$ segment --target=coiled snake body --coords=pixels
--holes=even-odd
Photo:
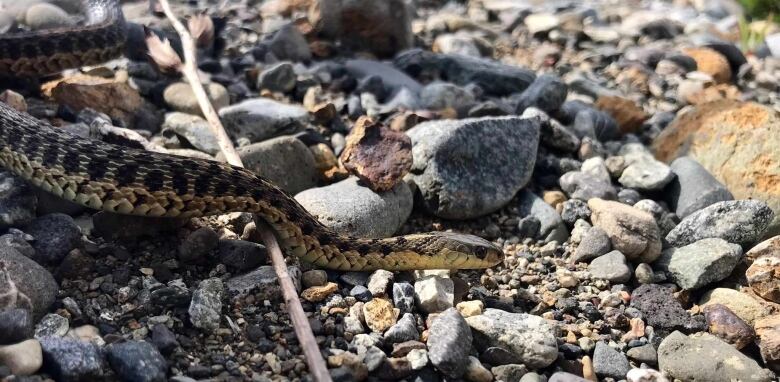
[[[162,217],[194,217],[240,211],[255,213],[272,226],[284,251],[316,266],[340,270],[359,270],[466,269],[491,267],[502,260],[503,252],[493,244],[476,236],[441,232],[415,234],[383,239],[367,239],[344,236],[321,224],[288,194],[273,184],[247,170],[225,164],[133,149],[78,137],[18,111],[0,102],[0,165],[44,190],[63,198],[91,208],[123,214]],[[118,55],[121,48],[124,24],[120,8],[115,0],[84,0],[88,23],[85,27],[0,36],[0,73],[16,75],[40,75],[86,64],[100,62]],[[38,45],[48,38],[54,45]]]

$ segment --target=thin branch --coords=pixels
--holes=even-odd
[[[284,300],[289,312],[295,333],[301,345],[310,374],[316,382],[331,382],[331,378],[314,337],[311,327],[300,302],[297,291],[288,272],[284,258],[273,231],[263,219],[255,216],[256,229],[270,254],[271,260],[282,290]],[[185,62],[181,70],[190,85],[227,161],[234,166],[243,167],[242,162],[225,131],[217,114],[210,102],[198,76],[195,43],[189,32],[173,13],[167,0],[157,0],[166,16],[170,20],[180,37],[184,53]]]
[[[330,382],[331,378],[312,332],[310,324],[300,303],[297,292],[290,276],[281,250],[272,229],[265,220],[255,215],[256,232],[260,234],[269,254],[280,284],[282,288],[283,297],[293,324],[293,328],[300,343],[311,375],[316,382]]]
[[[195,44],[193,39],[186,28],[176,17],[172,11],[168,0],[157,0],[166,16],[170,21],[180,37],[184,54],[184,64],[181,71],[191,86],[195,96],[211,129],[217,140],[217,142],[228,163],[235,166],[243,167],[242,162],[237,152],[233,146],[217,114],[210,101],[198,75],[196,52]]]

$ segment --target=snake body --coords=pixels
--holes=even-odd
[[[503,260],[503,252],[496,245],[476,236],[443,232],[423,233],[380,239],[358,238],[342,235],[323,225],[288,194],[270,182],[245,169],[222,163],[133,149],[73,135],[0,102],[0,166],[25,179],[35,186],[62,198],[88,207],[116,213],[142,216],[183,218],[239,212],[251,212],[265,220],[274,230],[282,248],[289,254],[320,267],[339,270],[362,271],[381,269],[392,270],[436,269],[467,269],[491,267]],[[8,70],[19,75],[36,74],[78,65],[112,55],[122,45],[113,40],[110,47],[102,47],[82,45],[79,51],[67,51],[61,47],[49,49],[61,55],[59,59],[46,60],[48,50],[25,51],[41,35],[25,33],[21,36],[0,36],[0,70]],[[115,0],[85,0],[85,6],[91,8],[95,24],[79,28],[73,32],[94,42],[97,35],[118,37],[122,34],[117,28],[125,23]],[[58,30],[44,33],[47,37],[58,36],[54,41],[70,41],[69,30]],[[22,52],[22,55],[5,55],[9,52]],[[68,54],[74,59],[62,59]]]

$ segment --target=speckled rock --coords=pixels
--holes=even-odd
[[[454,302],[454,284],[452,279],[434,275],[430,275],[415,281],[414,286],[416,301],[421,310],[427,313],[433,313],[440,312],[452,307]]]
[[[516,198],[518,202],[517,206],[520,216],[532,216],[537,218],[540,223],[537,238],[546,242],[556,241],[562,243],[568,239],[569,235],[568,230],[556,210],[535,194],[528,190],[521,190],[518,194]]]
[[[733,289],[723,288],[716,288],[705,293],[699,301],[699,305],[706,309],[706,305],[717,304],[721,304],[726,306],[734,313],[751,326],[757,320],[770,314],[770,308],[758,299],[748,294]]]
[[[0,346],[0,364],[9,368],[12,373],[21,376],[31,375],[37,372],[41,367],[43,360],[41,345],[37,339],[30,339],[21,342],[9,345],[4,345]]]
[[[661,248],[660,232],[653,216],[648,213],[624,204],[617,202],[598,199],[592,199],[587,203],[592,213],[591,218],[594,225],[603,229],[611,239],[612,247],[624,254],[629,261],[637,263],[641,262],[650,263],[660,256]]]
[[[58,380],[68,382],[81,381],[100,380],[105,375],[105,362],[102,355],[101,349],[96,345],[92,343],[69,338],[49,337],[39,339],[43,353],[43,370],[50,374]]]
[[[35,238],[33,245],[36,251],[36,256],[44,262],[51,263],[58,263],[72,250],[81,245],[81,230],[71,217],[67,215],[59,213],[54,213],[42,216],[36,219],[26,227],[25,232]]]
[[[221,299],[224,292],[224,287],[222,281],[218,278],[213,278],[201,281],[198,287],[193,293],[192,299],[188,311],[192,324],[197,327],[208,332],[212,332],[219,328],[222,315],[222,303]]]
[[[767,300],[780,303],[780,236],[776,236],[760,243],[751,249],[746,255],[753,262],[745,273],[748,283],[756,294]]]
[[[412,138],[414,163],[412,167],[411,178],[420,190],[425,208],[437,216],[454,219],[472,218],[492,212],[505,205],[530,179],[536,159],[536,152],[539,140],[539,125],[536,120],[511,117],[487,118],[435,121],[419,124],[406,133]]]
[[[149,382],[162,382],[167,381],[166,374],[168,366],[166,361],[160,353],[152,344],[142,341],[129,341],[110,345],[106,349],[106,353],[107,359],[112,368],[122,380],[126,381]]]
[[[587,262],[609,252],[612,248],[609,236],[607,234],[604,230],[598,227],[591,227],[583,236],[573,255],[572,260],[574,262]]]
[[[626,257],[619,251],[615,250],[593,259],[588,267],[588,270],[594,278],[607,280],[614,284],[626,283],[632,278],[632,269],[626,260]]]
[[[611,347],[604,342],[598,342],[596,345],[593,356],[593,368],[597,376],[614,378],[616,381],[624,378],[630,369],[630,365],[625,355]]]
[[[741,353],[732,346],[717,337],[707,333],[698,333],[687,336],[676,330],[664,339],[658,348],[659,366],[661,371],[672,377],[683,380],[722,381],[726,382],[734,380],[768,382],[774,380],[774,375],[771,371],[761,368],[756,361]]]
[[[657,329],[668,330],[685,330],[698,329],[703,330],[706,325],[703,319],[699,321],[694,320],[690,315],[674,297],[671,290],[658,284],[644,284],[635,289],[632,293],[631,298],[631,306],[643,313],[643,317],[647,325],[652,326]]]
[[[717,238],[701,239],[684,247],[666,249],[654,264],[655,268],[667,273],[670,279],[682,288],[688,290],[701,288],[709,284],[723,279],[729,276],[737,264],[742,258],[742,248],[736,244],[731,244],[722,239]]]
[[[780,176],[780,151],[775,149],[780,143],[780,113],[771,108],[754,103],[733,101],[718,101],[697,106],[692,111],[679,116],[654,140],[653,147],[659,160],[668,162],[680,156],[687,155],[696,160],[718,180],[724,184],[736,199],[753,199],[765,201],[776,214],[767,230],[767,236],[780,234],[780,187],[775,180]]]
[[[391,236],[406,220],[412,211],[413,203],[412,193],[406,183],[402,182],[396,185],[392,190],[381,193],[377,193],[366,187],[361,186],[356,177],[351,177],[344,180],[325,187],[315,188],[304,191],[295,196],[296,200],[300,203],[322,223],[340,232],[354,236],[379,238]]]
[[[523,313],[510,313],[495,309],[486,309],[483,314],[466,318],[467,322],[472,329],[475,345],[482,350],[493,346],[502,348],[517,356],[520,362],[534,369],[548,366],[557,359],[558,348],[553,329],[543,318]]]
[[[690,215],[684,219],[671,231],[667,234],[666,239],[672,246],[683,246],[705,238],[720,238],[732,243],[747,245],[759,240],[774,217],[774,213],[765,203],[755,200],[736,200],[715,203]]]
[[[12,299],[4,300],[2,308],[18,308],[30,310],[33,314],[34,318],[38,319],[46,313],[50,306],[55,300],[59,287],[53,276],[44,268],[29,258],[21,254],[16,250],[10,247],[0,246],[0,261],[5,265],[5,269],[0,269],[0,294],[9,297],[15,297]],[[13,305],[8,303],[15,300]]]
[[[435,366],[447,376],[453,378],[460,378],[466,371],[469,353],[472,341],[472,333],[469,326],[459,312],[454,308],[449,308],[441,313],[432,322],[429,331],[427,344],[429,349],[429,356],[432,364]]]

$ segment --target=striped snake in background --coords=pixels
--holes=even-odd
[[[503,260],[503,251],[488,241],[472,235],[443,232],[422,233],[382,239],[355,238],[342,235],[323,225],[288,194],[273,184],[247,170],[221,163],[133,149],[78,137],[12,108],[0,102],[0,165],[47,192],[88,207],[123,214],[160,217],[193,217],[238,212],[252,212],[263,218],[274,229],[284,252],[320,267],[348,271],[436,269],[470,269],[492,267]],[[65,69],[104,62],[120,55],[123,47],[125,23],[118,0],[82,0],[86,21],[84,26],[0,35],[0,75],[29,77],[57,73]]]

